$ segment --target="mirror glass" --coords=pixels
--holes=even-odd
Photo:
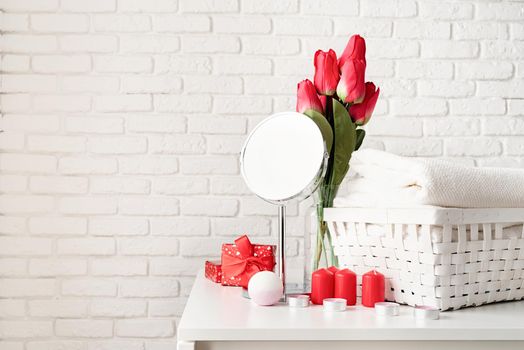
[[[315,191],[319,184],[325,168],[327,155],[323,138],[319,128],[310,118],[302,114],[294,112],[285,112],[273,115],[265,119],[257,125],[247,138],[241,153],[241,170],[243,178],[251,191],[264,200],[278,204],[291,199],[303,199]]]

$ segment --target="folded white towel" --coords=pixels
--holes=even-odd
[[[376,150],[365,149],[354,153],[351,163],[351,168],[358,175],[349,181],[349,196],[336,198],[334,205],[340,207],[406,207],[424,205],[465,208],[524,208],[524,170],[503,168],[482,168],[468,167],[440,160],[425,160],[398,156],[390,153]]]

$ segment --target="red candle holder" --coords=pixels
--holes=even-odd
[[[324,299],[329,298],[333,298],[334,294],[334,276],[332,272],[326,269],[320,269],[313,272],[312,277],[311,300],[312,304],[322,305]]]
[[[375,270],[373,270],[366,273],[362,276],[362,305],[369,307],[374,307],[375,303],[379,302],[383,302],[385,299],[385,280],[384,275]]]
[[[356,304],[357,278],[356,274],[352,271],[346,268],[336,271],[334,278],[335,282],[334,287],[334,297],[346,299],[348,306]]]

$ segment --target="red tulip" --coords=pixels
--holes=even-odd
[[[353,35],[350,39],[345,49],[339,59],[338,64],[341,70],[343,66],[347,60],[362,60],[366,66],[365,53],[366,55],[366,46],[364,38],[359,35]]]
[[[367,82],[365,85],[365,97],[362,103],[356,104],[351,105],[349,109],[349,113],[351,117],[355,124],[360,125],[365,125],[369,120],[374,110],[380,91],[378,87],[375,91],[375,85],[371,82]]]
[[[313,110],[322,114],[323,114],[323,108],[320,100],[316,90],[313,84],[310,80],[306,79],[298,84],[297,89],[297,103],[296,108],[297,112],[307,114],[306,111]]]
[[[327,97],[324,95],[323,95],[319,96],[319,98],[322,106],[322,110],[325,111],[326,111]]]
[[[331,48],[328,53],[320,50],[316,51],[314,58],[315,71],[314,82],[316,88],[319,94],[329,96],[334,94],[340,78],[336,54]]]
[[[341,69],[341,77],[337,87],[337,94],[343,102],[350,103],[360,103],[364,99],[365,93],[365,81],[364,77],[365,71],[365,63],[361,60],[354,60],[350,59],[345,62]]]

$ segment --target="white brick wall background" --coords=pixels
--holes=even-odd
[[[411,156],[444,157],[481,166],[524,166],[524,1],[474,1],[256,0],[1,0],[2,56],[0,187],[0,350],[48,350],[173,349],[177,324],[195,275],[205,258],[218,256],[220,243],[248,231],[256,241],[276,235],[274,208],[251,196],[239,175],[237,156],[246,133],[260,120],[272,112],[294,109],[296,83],[307,76],[312,77],[314,52],[317,48],[342,50],[350,34],[359,33],[366,37],[368,46],[368,79],[380,85],[382,94],[369,127],[365,145]],[[301,228],[298,206],[289,208],[291,233],[299,235]],[[289,254],[300,254],[298,241],[290,241]]]

